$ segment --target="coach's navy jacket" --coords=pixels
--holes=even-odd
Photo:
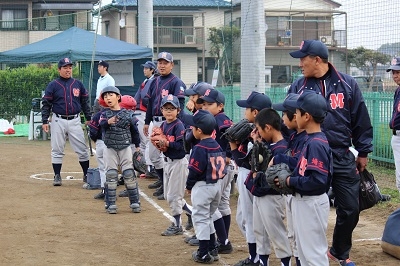
[[[322,94],[327,99],[328,105],[328,113],[322,125],[322,130],[326,135],[333,153],[336,157],[341,158],[352,144],[359,153],[359,157],[367,157],[368,153],[372,152],[373,148],[372,141],[373,135],[373,131],[369,114],[362,95],[357,83],[352,77],[346,74],[339,72],[329,62],[330,75],[319,79],[315,78],[307,78],[303,77],[295,81],[290,87],[288,93],[300,93],[305,90],[313,90]]]

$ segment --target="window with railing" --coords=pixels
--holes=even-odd
[[[196,44],[196,31],[193,26],[193,17],[191,16],[171,17],[167,16],[163,17],[155,17],[153,22],[156,27],[154,33],[154,39],[156,43],[163,44]]]
[[[61,31],[66,30],[76,25],[75,24],[75,13],[68,11],[46,10],[39,10],[33,12],[32,26],[32,30],[49,31]]]
[[[27,13],[27,6],[25,5],[2,5],[3,6],[0,6],[1,13],[0,23],[2,31],[3,30],[27,30],[28,26]]]

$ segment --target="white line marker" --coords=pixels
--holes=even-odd
[[[53,178],[54,173],[40,173],[38,174],[34,174],[29,177],[30,178],[40,180],[47,180],[51,181],[55,178]],[[62,172],[60,173],[67,174],[78,174],[83,172]],[[82,179],[68,179],[64,178],[63,180],[75,181],[74,180],[82,181]],[[48,178],[40,177],[45,175],[50,175],[51,177],[52,178]]]
[[[352,241],[357,242],[372,241],[379,241],[382,239],[380,238],[371,238],[369,239],[357,239]]]

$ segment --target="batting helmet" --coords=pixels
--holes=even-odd
[[[137,105],[137,103],[135,99],[132,96],[128,95],[123,95],[121,98],[120,107],[124,108],[128,110],[135,110]]]
[[[119,89],[116,87],[112,86],[109,86],[105,87],[103,90],[102,88],[101,94],[101,98],[104,98],[104,94],[108,92],[112,92],[118,95],[120,95],[121,94]]]
[[[98,100],[100,106],[104,107],[108,107],[108,106],[105,102],[103,97],[100,97]]]

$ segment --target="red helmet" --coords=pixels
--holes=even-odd
[[[128,95],[123,95],[121,98],[120,107],[124,108],[128,110],[135,110],[137,105],[137,103],[135,99],[132,96]]]
[[[99,105],[103,107],[108,107],[107,102],[106,104],[103,98],[104,97],[99,97],[98,102],[99,100]]]

